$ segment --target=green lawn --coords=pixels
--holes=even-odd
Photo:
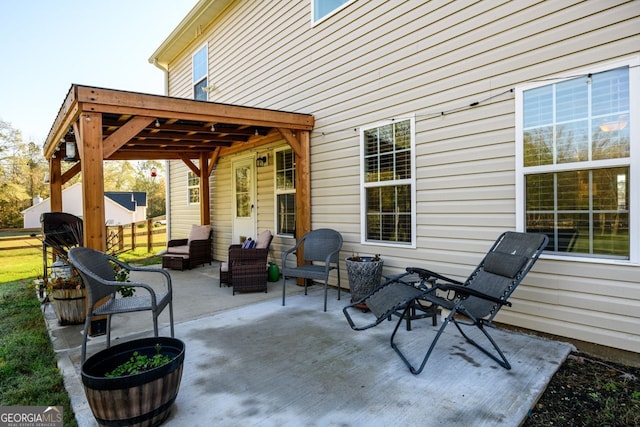
[[[74,413],[71,408],[69,397],[64,387],[63,378],[57,367],[56,356],[53,350],[38,301],[32,288],[21,281],[14,281],[0,284],[0,401],[3,406],[63,406],[64,426],[77,426]]]
[[[58,369],[56,359],[35,291],[31,284],[32,279],[42,274],[42,256],[41,247],[30,249],[4,250],[0,247],[0,323],[0,404],[4,406],[63,406],[64,426],[77,426],[68,395],[64,387],[62,375]],[[146,253],[146,247],[118,254],[119,258],[128,262],[145,265],[159,263],[161,259],[152,253]]]

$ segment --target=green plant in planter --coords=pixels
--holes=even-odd
[[[113,266],[116,281],[123,282],[129,282],[130,271],[121,267],[121,266],[114,263]],[[133,296],[136,291],[135,287],[125,285],[121,285],[116,288],[117,293],[118,291],[122,297],[129,297]],[[115,256],[115,252],[111,255]]]
[[[159,367],[170,362],[171,358],[169,355],[164,355],[160,353],[161,347],[160,343],[155,345],[156,354],[149,356],[145,354],[141,354],[137,351],[134,351],[132,355],[128,360],[117,367],[113,370],[105,374],[105,377],[112,378],[137,374],[152,369]]]

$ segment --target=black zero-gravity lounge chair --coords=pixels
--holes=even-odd
[[[375,326],[397,314],[399,319],[391,336],[390,345],[402,359],[412,373],[417,375],[422,371],[440,336],[450,322],[454,323],[466,340],[478,348],[506,369],[512,368],[503,353],[488,332],[486,327],[494,327],[492,321],[503,305],[511,306],[508,298],[530,270],[547,244],[548,238],[545,234],[531,233],[505,232],[499,237],[481,262],[464,282],[457,281],[422,268],[408,267],[406,273],[390,278],[366,296],[344,308],[343,312],[353,330],[364,330]],[[432,313],[435,327],[437,306],[450,311],[437,332],[423,360],[417,369],[413,367],[394,341],[400,325],[405,319],[410,330],[410,319],[415,318],[416,310]],[[464,332],[461,326],[476,326],[486,337],[496,351],[497,355],[479,345]],[[356,326],[351,314],[363,302],[375,316],[375,321],[362,326]],[[431,304],[427,309],[425,304]]]

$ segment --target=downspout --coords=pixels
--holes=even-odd
[[[171,217],[170,178],[170,163],[167,159],[165,162],[165,204],[166,210],[165,214],[166,220],[166,237],[167,241],[171,239]],[[158,62],[157,58],[153,58],[153,64],[158,68],[163,71],[164,77],[164,95],[167,96],[169,95],[169,72],[168,68],[164,67]]]

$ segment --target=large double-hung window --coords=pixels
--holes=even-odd
[[[414,118],[392,120],[381,124],[366,126],[361,129],[361,227],[362,243],[415,247],[415,163],[414,159],[415,145],[415,122]]]
[[[517,121],[518,219],[524,231],[544,232],[551,238],[546,252],[557,255],[638,261],[637,247],[640,242],[638,222],[640,187],[638,166],[639,160],[637,122],[631,118],[638,118],[638,61],[636,59],[572,77],[530,85],[517,91],[518,117]]]

